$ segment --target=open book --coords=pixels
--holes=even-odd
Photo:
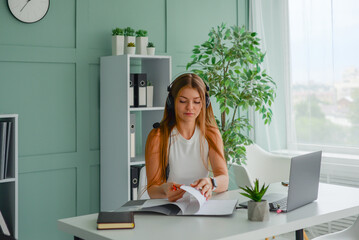
[[[185,190],[186,192],[182,198],[175,202],[171,202],[166,199],[150,199],[146,200],[130,201],[125,204],[120,208],[116,211],[130,211],[151,212],[155,212],[164,214],[169,215],[229,215],[233,213],[237,200],[208,200],[201,194],[199,190],[189,186],[181,186],[181,189]]]

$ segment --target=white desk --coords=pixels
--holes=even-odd
[[[96,226],[97,214],[81,216],[59,220],[58,225],[59,229],[79,238],[87,240],[148,239],[184,239],[188,240],[193,239],[240,239],[249,240],[262,239],[272,236],[294,231],[315,225],[354,215],[359,214],[359,189],[321,183],[319,189],[319,196],[317,201],[287,213],[271,213],[269,221],[265,222],[252,222],[247,220],[247,210],[243,209],[236,210],[231,216],[220,217],[176,216],[170,216],[148,213],[135,213],[135,229],[107,230],[97,231]],[[246,199],[235,190],[216,195],[214,199],[237,199],[241,202]],[[279,186],[271,186],[269,190],[272,192]]]

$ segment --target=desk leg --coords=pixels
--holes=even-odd
[[[74,236],[74,240],[84,240],[78,237]]]
[[[301,229],[298,229],[300,230],[296,230],[296,238],[294,239],[299,240],[303,240],[303,231],[305,230]]]

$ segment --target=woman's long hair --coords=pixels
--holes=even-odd
[[[160,131],[159,137],[160,141],[159,143],[160,161],[159,168],[154,178],[148,181],[147,189],[153,185],[166,182],[166,168],[168,164],[169,138],[173,128],[177,126],[178,117],[175,111],[175,103],[179,92],[185,87],[189,87],[198,90],[202,104],[202,108],[200,113],[196,120],[196,124],[200,130],[201,138],[205,137],[210,148],[211,148],[224,159],[223,149],[221,149],[215,144],[217,140],[219,131],[213,112],[211,104],[206,108],[206,93],[208,97],[205,83],[197,74],[187,73],[181,75],[175,79],[171,86],[169,94],[173,96],[172,107],[169,108],[167,104],[166,104],[163,117],[160,123],[159,131]]]

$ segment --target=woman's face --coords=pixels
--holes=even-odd
[[[180,90],[180,91],[177,96],[175,103],[175,109],[177,116],[179,119],[178,120],[185,122],[195,122],[196,119],[200,113],[202,108],[202,101],[199,92],[194,88],[189,87],[185,87]]]

